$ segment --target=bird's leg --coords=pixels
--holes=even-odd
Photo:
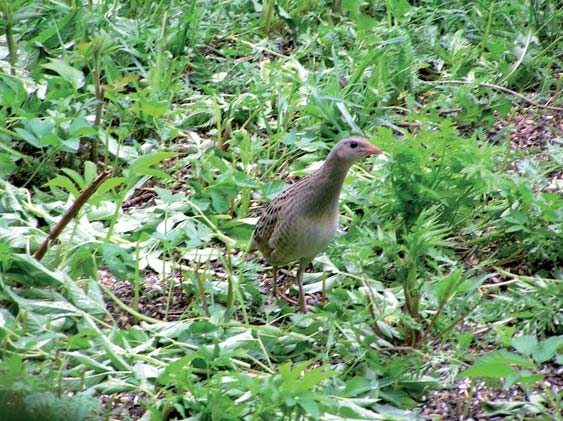
[[[293,299],[287,296],[282,292],[279,289],[277,285],[277,276],[278,268],[277,266],[273,266],[273,272],[272,281],[273,283],[272,288],[272,297],[283,299],[293,305],[297,304]]]
[[[277,274],[278,268],[277,266],[273,266],[272,271],[273,271],[272,280],[273,283],[272,288],[272,295],[275,297],[277,297],[278,292],[277,281]]]
[[[307,313],[308,311],[303,288],[303,284],[302,282],[304,273],[306,268],[312,260],[309,259],[301,259],[297,275],[297,279],[299,290],[299,299],[298,303],[301,313]]]
[[[323,271],[322,276],[322,287],[321,296],[321,300],[324,301],[326,300],[326,273],[327,272]]]

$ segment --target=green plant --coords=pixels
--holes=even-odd
[[[544,375],[540,372],[540,365],[556,357],[559,364],[563,361],[563,336],[556,336],[540,341],[534,336],[530,335],[513,336],[511,346],[517,352],[503,351],[491,351],[478,358],[472,366],[460,373],[458,377],[497,379],[504,379],[504,387],[509,388],[516,384],[524,390],[531,404],[531,408],[526,408],[533,414],[549,414],[559,420],[563,419],[561,404],[562,395],[551,390],[544,394],[544,399],[534,399],[535,384],[544,379]]]
[[[509,352],[478,361],[476,368],[504,373],[493,380],[521,386],[529,400],[495,403],[495,408],[466,407],[467,417],[483,418],[483,411],[535,411],[546,419],[560,416],[557,405],[562,397],[531,382],[559,357],[541,363],[538,354],[561,332],[561,173],[563,159],[560,145],[562,9],[552,0],[441,1],[329,2],[284,0],[54,2],[0,1],[0,34],[7,52],[0,75],[0,396],[44,414],[48,409],[69,419],[96,418],[102,398],[106,418],[124,418],[112,404],[124,392],[136,395],[134,410],[155,418],[298,418],[413,419],[429,417],[420,400],[427,390],[458,386],[454,379],[466,357],[482,351]],[[362,134],[387,153],[387,159],[357,165],[344,185],[339,235],[303,278],[313,314],[298,315],[285,301],[268,302],[269,271],[259,258],[245,252],[260,205],[315,168],[333,143],[347,134]],[[40,263],[31,257],[69,208],[96,177],[111,168],[112,173],[48,249]],[[442,398],[438,389],[426,402]]]

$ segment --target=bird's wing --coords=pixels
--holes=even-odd
[[[260,250],[265,256],[267,260],[274,249],[270,246],[270,240],[278,224],[279,217],[278,211],[281,205],[275,200],[268,205],[259,219],[256,225],[253,238],[254,242],[254,247]]]
[[[295,201],[287,198],[294,195],[296,191],[304,188],[309,184],[306,180],[310,177],[304,177],[277,196],[266,208],[256,224],[253,240],[253,246],[261,251],[268,261],[278,260],[275,255],[275,250],[279,248],[278,253],[283,253],[283,249],[287,246],[286,241],[291,237],[290,233],[291,223],[289,223],[293,216],[292,207]]]

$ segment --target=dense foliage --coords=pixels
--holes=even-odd
[[[65,420],[108,419],[128,395],[140,400],[126,405],[132,418],[221,420],[258,419],[422,419],[421,409],[430,392],[468,381],[469,397],[451,418],[488,410],[471,404],[478,379],[486,379],[492,389],[517,388],[521,400],[488,411],[562,420],[562,389],[545,387],[546,368],[563,365],[563,184],[562,107],[563,11],[556,1],[294,1],[58,1],[0,0],[0,123],[0,411],[10,420],[22,416]],[[339,235],[304,278],[313,313],[302,315],[285,301],[268,302],[267,265],[247,248],[260,203],[273,199],[293,178],[309,174],[336,141],[348,134],[362,134],[385,152],[385,158],[355,165],[343,190]],[[101,173],[110,173],[42,256],[33,256],[65,212]],[[529,119],[548,123],[539,141],[515,142],[511,133]]]

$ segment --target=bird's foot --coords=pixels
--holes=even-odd
[[[285,300],[287,302],[292,305],[297,305],[298,303],[297,301],[278,290],[272,295],[279,299]]]

